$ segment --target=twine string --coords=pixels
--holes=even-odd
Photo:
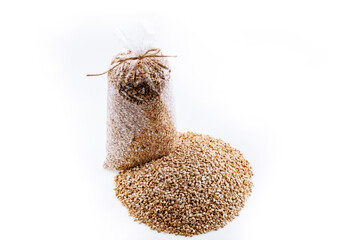
[[[140,60],[146,58],[153,58],[172,57],[178,57],[176,56],[158,54],[160,53],[160,49],[150,49],[144,53],[133,57],[121,58],[115,58],[114,62],[115,64],[106,71],[102,73],[96,74],[88,74],[85,76],[100,76],[107,73],[112,70],[118,66],[122,63],[129,60]]]

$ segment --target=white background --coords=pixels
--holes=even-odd
[[[183,131],[189,130],[222,138],[238,148],[251,163],[255,174],[253,193],[239,217],[221,230],[192,238],[202,239],[360,239],[359,149],[360,145],[359,85],[360,75],[360,7],[358,1],[305,0],[299,1],[133,1],[2,1],[0,7],[0,72],[1,76],[0,97],[0,147],[0,239],[114,239],[118,240],[147,239],[185,239],[180,237],[155,232],[135,222],[116,198],[113,189],[115,172],[103,170],[102,165],[105,155],[106,77],[86,78],[86,73],[98,73],[106,70],[112,57],[120,51],[121,45],[114,32],[115,28],[140,20],[152,23],[157,34],[157,44],[168,54],[177,54],[178,58],[171,60],[178,130]]]

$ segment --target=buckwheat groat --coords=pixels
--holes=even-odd
[[[221,140],[213,138],[207,135],[202,135],[188,132],[179,134],[179,140],[173,152],[164,157],[130,169],[122,171],[115,177],[115,186],[116,196],[129,211],[130,215],[138,221],[147,225],[151,228],[160,232],[164,232],[187,236],[191,236],[203,233],[223,227],[236,216],[243,207],[247,198],[251,194],[252,184],[251,178],[253,174],[248,162],[240,152]]]

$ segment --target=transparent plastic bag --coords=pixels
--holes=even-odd
[[[114,58],[108,71],[107,126],[107,144],[106,142],[107,156],[104,165],[105,168],[116,170],[122,170],[159,158],[168,154],[172,151],[175,145],[177,137],[177,133],[172,110],[170,85],[170,71],[167,58],[160,53],[160,49],[151,49],[142,54],[136,54],[129,50],[128,52],[119,54]]]

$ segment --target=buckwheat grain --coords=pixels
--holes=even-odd
[[[253,174],[248,162],[239,151],[233,148],[222,140],[213,138],[207,135],[202,135],[189,132],[179,134],[179,140],[174,150],[169,155],[130,169],[121,171],[115,178],[115,186],[116,196],[128,210],[130,215],[138,221],[147,225],[154,230],[180,235],[191,236],[208,232],[223,227],[236,216],[244,206],[246,200],[251,193],[252,185],[251,178]]]

